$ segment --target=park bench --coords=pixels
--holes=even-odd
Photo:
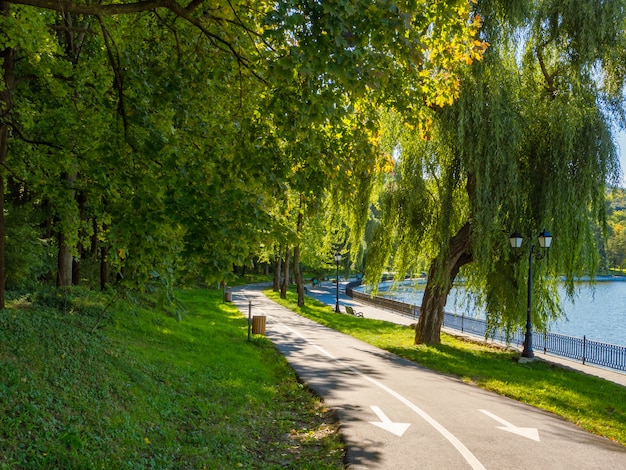
[[[363,317],[363,314],[364,313],[355,311],[353,307],[346,305],[345,307],[346,313],[358,317]]]

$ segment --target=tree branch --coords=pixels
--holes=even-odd
[[[118,94],[118,102],[117,111],[122,119],[126,140],[128,140],[128,132],[129,126],[125,110],[124,91],[123,77],[119,63],[119,52],[101,17],[97,16],[98,21],[100,25],[109,61],[114,74],[114,86]],[[113,48],[115,48],[115,55],[113,52]]]
[[[557,91],[554,81],[555,78],[558,74],[558,70],[551,74],[548,71],[545,62],[544,58],[543,51],[547,44],[547,41],[535,47],[535,51],[541,71],[546,81],[546,89],[552,98],[556,97]]]
[[[204,0],[192,0],[192,1],[186,8],[187,11],[191,12],[195,10],[196,8],[202,4]]]
[[[59,150],[61,150],[61,147],[53,143],[44,141],[34,140],[29,138],[25,136],[19,127],[15,124],[11,122],[6,122],[5,124],[11,127],[12,131],[16,133],[19,138],[24,142],[33,145],[41,146],[45,146]]]
[[[38,8],[61,12],[76,13],[86,15],[100,15],[105,16],[136,13],[151,10],[158,8],[169,8],[172,3],[177,3],[172,0],[145,0],[132,3],[114,4],[97,4],[77,3],[70,0],[9,0],[8,3],[32,6]]]
[[[83,33],[89,33],[94,34],[94,32],[89,26],[87,27],[72,27],[61,25],[49,25],[49,28],[54,31],[72,32]]]
[[[143,0],[131,3],[115,4],[90,4],[78,3],[71,0],[8,0],[8,3],[24,5],[65,13],[76,13],[91,16],[105,16],[130,14],[159,9],[166,9],[196,27],[222,51],[231,53],[241,65],[249,68],[249,60],[240,54],[231,43],[208,30],[199,18],[195,18],[192,14],[205,0],[192,0],[186,7],[180,4],[175,0]],[[217,23],[226,22],[241,28],[250,34],[259,35],[241,23],[211,15],[204,14],[203,17]],[[252,72],[258,78],[262,80],[256,73]]]

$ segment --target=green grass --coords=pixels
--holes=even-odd
[[[311,298],[307,298],[307,305],[301,308],[297,306],[296,295],[290,292],[286,300],[279,299],[277,293],[266,291],[266,295],[296,312],[329,327],[345,333],[420,364],[430,369],[455,376],[486,389],[551,412],[589,431],[626,445],[626,388],[605,380],[540,361],[523,364],[517,362],[518,353],[477,342],[464,341],[443,333],[441,344],[436,346],[414,345],[414,330],[403,326],[383,321],[334,314],[331,308]]]
[[[247,321],[232,304],[222,303],[222,290],[183,290],[179,296],[184,309],[182,322],[177,321],[175,312],[157,309],[144,299],[141,306],[118,301],[108,310],[100,329],[90,333],[108,299],[101,294],[67,295],[54,294],[18,301],[0,313],[0,468],[129,469],[157,468],[162,469],[300,468],[319,469],[343,468],[344,451],[332,413],[297,381],[294,373],[265,337],[256,337],[247,342]]]

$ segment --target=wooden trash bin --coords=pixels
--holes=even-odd
[[[260,315],[258,316],[253,316],[252,319],[252,334],[256,334],[265,335],[266,329],[266,316],[264,315]]]
[[[224,301],[227,302],[232,302],[232,292],[228,291],[224,293]]]

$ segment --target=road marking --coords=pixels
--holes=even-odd
[[[487,410],[482,409],[478,411],[480,411],[484,414],[504,425],[496,428],[530,439],[534,440],[538,442],[540,441],[538,430],[537,428],[526,428],[518,427],[512,424],[492,413]]]
[[[411,409],[429,424],[447,440],[451,443],[453,447],[457,450],[474,470],[486,470],[482,464],[464,444],[442,425],[420,408],[404,397],[375,379],[361,372],[357,369],[345,363],[320,346],[314,343],[292,328],[281,322],[277,322],[283,327],[305,341],[325,355],[351,371],[385,391],[397,399]]]
[[[371,406],[371,408],[376,414],[380,420],[380,422],[376,422],[370,421],[370,423],[381,428],[382,429],[388,431],[397,436],[401,437],[408,428],[411,423],[395,423],[391,421],[379,407],[375,406]]]

